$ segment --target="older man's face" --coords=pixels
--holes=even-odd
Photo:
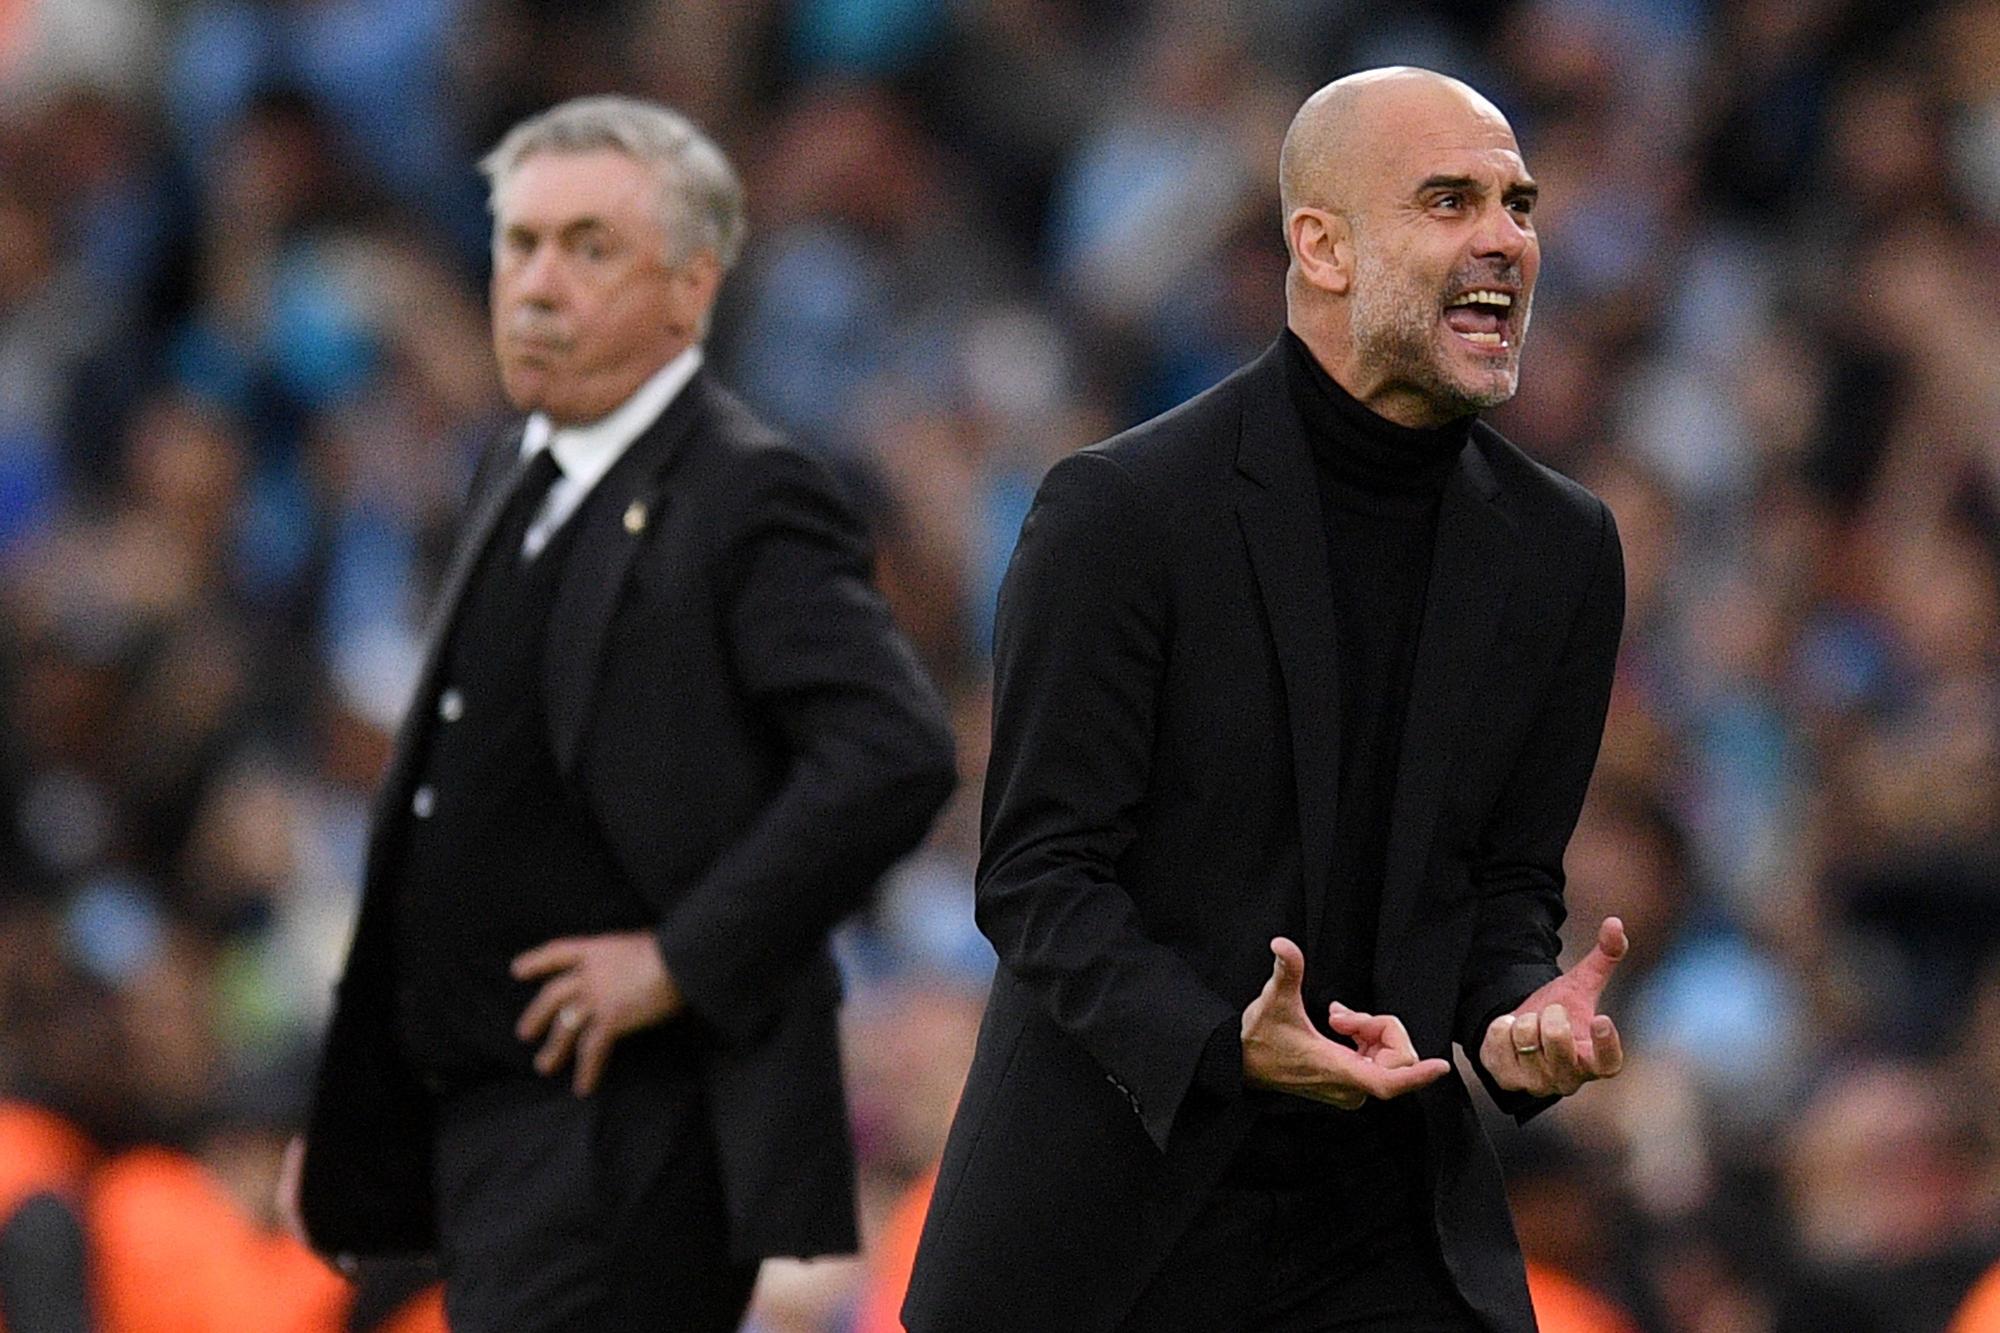
[[[1354,218],[1355,274],[1350,300],[1350,325],[1360,374],[1372,383],[1414,393],[1442,420],[1497,405],[1514,395],[1540,254],[1530,215],[1537,192],[1504,119],[1453,98],[1426,97],[1402,116],[1362,183],[1364,193]]]
[[[496,199],[492,317],[494,343],[505,392],[517,409],[544,412],[559,426],[589,423],[613,411],[653,373],[699,337],[715,285],[685,264],[676,264],[657,209],[657,181],[645,167],[620,151],[596,150],[576,153],[543,152],[521,162]]]

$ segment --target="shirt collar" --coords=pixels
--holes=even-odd
[[[702,349],[698,343],[687,348],[648,378],[624,403],[599,420],[580,426],[556,428],[544,413],[534,413],[525,425],[520,454],[526,459],[545,447],[551,451],[565,478],[589,488],[595,486],[637,438],[661,416],[703,363]]]

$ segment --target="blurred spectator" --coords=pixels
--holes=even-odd
[[[992,964],[971,922],[992,598],[1035,483],[1053,460],[1200,388],[1269,340],[1283,262],[1269,180],[1285,108],[1337,72],[1392,58],[1431,62],[1496,91],[1539,171],[1546,267],[1521,393],[1495,424],[1607,498],[1628,555],[1627,637],[1599,776],[1569,861],[1571,917],[1624,914],[1634,948],[1613,1007],[1631,1032],[1629,1073],[1561,1112],[1558,1134],[1521,1148],[1524,1226],[1547,1266],[1617,1302],[1644,1333],[1939,1326],[2000,1249],[1987,1221],[2000,1173],[2000,380],[1989,288],[2000,231],[2000,0],[1644,0],[1190,3],[1185,0],[707,0],[0,0],[0,1099],[63,1120],[95,1156],[151,1137],[180,1154],[126,1180],[199,1182],[158,1218],[208,1216],[238,1255],[274,1252],[257,1211],[350,920],[366,807],[410,689],[427,606],[480,440],[497,413],[481,288],[488,230],[470,161],[520,116],[580,92],[659,95],[712,127],[749,176],[753,241],[712,340],[720,367],[766,413],[830,456],[873,517],[881,586],[953,703],[965,778],[951,812],[842,940],[868,1227],[922,1192],[928,1125],[966,1058],[962,1008]],[[774,1269],[757,1327],[820,1331],[879,1305],[882,1265]],[[1616,1182],[1589,1246],[1552,1240],[1584,1169]],[[371,1279],[356,1320],[389,1318],[421,1278]]]
[[[1789,1331],[1836,1326],[1859,1333],[1940,1329],[1994,1250],[1995,1194],[1979,1162],[1963,1109],[1953,1104],[1946,1086],[1922,1070],[1887,1059],[1835,1071],[1789,1136],[1785,1179],[1798,1231],[1803,1267],[1778,1327]]]
[[[1593,788],[1566,857],[1571,932],[1611,914],[1621,914],[1633,943],[1604,1001],[1638,1048],[1674,1062],[1708,1101],[1708,1113],[1729,1130],[1763,1129],[1789,1104],[1810,1051],[1803,999],[1784,972],[1697,888],[1686,833],[1663,803],[1607,774]],[[1580,937],[1569,941],[1575,955],[1587,951],[1592,940]]]

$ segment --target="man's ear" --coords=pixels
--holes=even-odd
[[[698,338],[707,328],[709,314],[717,298],[724,274],[719,258],[711,251],[703,248],[673,266],[672,283],[675,324],[686,326],[693,337]]]
[[[1335,295],[1345,295],[1351,287],[1354,270],[1354,250],[1352,228],[1345,216],[1312,206],[1294,209],[1287,219],[1287,234],[1295,264],[1303,280],[1311,286]]]

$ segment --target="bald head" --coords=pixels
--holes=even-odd
[[[1280,190],[1290,267],[1287,284],[1288,324],[1348,391],[1389,418],[1419,425],[1490,406],[1511,396],[1540,254],[1530,216],[1537,193],[1509,124],[1492,102],[1460,80],[1411,66],[1358,72],[1328,84],[1305,101],[1289,127],[1280,156]]]
[[[1476,128],[1503,136],[1510,146],[1515,141],[1507,120],[1487,98],[1460,80],[1415,66],[1393,66],[1357,72],[1330,82],[1309,97],[1296,114],[1286,134],[1280,155],[1279,178],[1282,213],[1287,217],[1301,205],[1349,215],[1369,187],[1380,181],[1413,135]]]

